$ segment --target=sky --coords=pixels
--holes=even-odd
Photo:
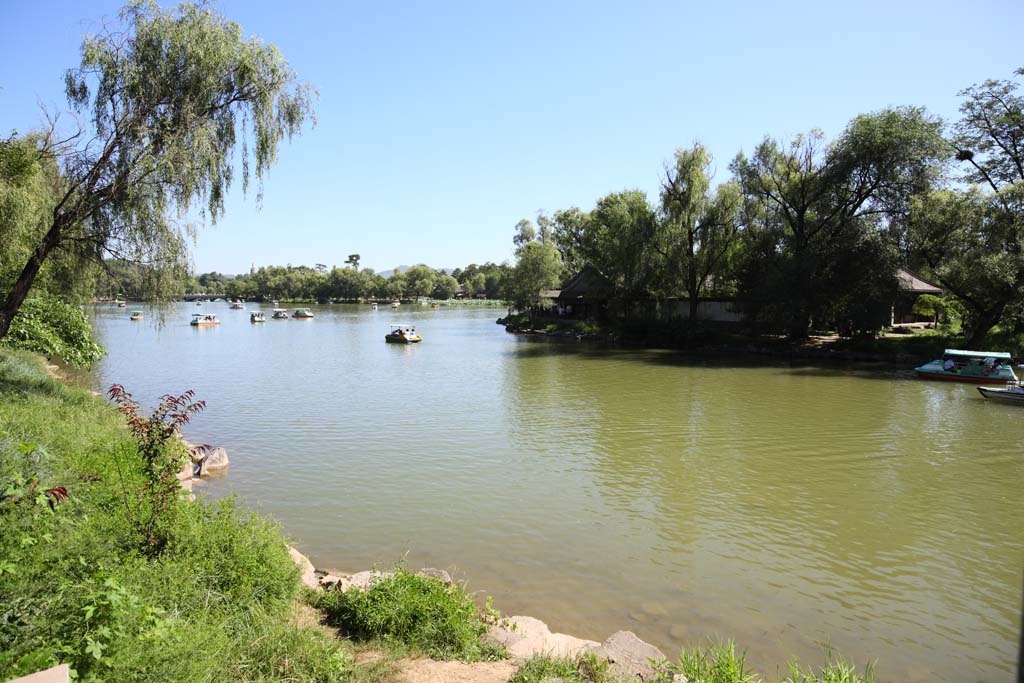
[[[767,135],[783,139],[816,127],[837,136],[852,117],[889,106],[919,105],[948,120],[956,120],[960,89],[988,78],[1007,78],[1024,63],[1019,31],[1024,22],[1024,3],[1019,0],[807,2],[568,1],[364,2],[221,0],[214,6],[250,34],[276,45],[300,77],[318,89],[317,124],[279,149],[279,160],[265,179],[262,207],[236,183],[221,221],[203,226],[192,251],[195,271],[246,272],[251,265],[342,265],[349,254],[360,253],[361,265],[380,270],[422,262],[437,268],[511,259],[513,228],[518,220],[572,206],[588,209],[606,193],[639,188],[656,201],[661,173],[675,150],[701,141],[715,157],[716,182],[727,180],[729,161],[741,150],[749,151]],[[41,105],[64,111],[63,72],[77,64],[82,36],[116,20],[120,1],[0,0],[0,135],[39,127]]]

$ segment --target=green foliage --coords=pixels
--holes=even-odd
[[[52,358],[58,358],[72,365],[80,367],[90,367],[103,356],[105,350],[93,339],[91,327],[83,311],[79,308],[54,299],[37,297],[25,301],[12,323],[9,334],[0,341],[3,345],[39,353]]]
[[[795,659],[788,664],[789,675],[783,683],[875,683],[874,666],[868,665],[863,674],[858,672],[854,665],[839,658],[834,659],[830,652],[827,657],[827,661],[816,674],[812,668],[803,669]]]
[[[459,283],[452,275],[442,274],[438,276],[433,293],[433,298],[444,300],[452,299],[458,291],[459,287]]]
[[[540,301],[541,290],[557,287],[561,280],[563,269],[558,251],[554,246],[536,241],[530,241],[521,245],[517,251],[517,262],[506,285],[507,289],[506,298],[518,308],[523,309],[536,304]]]
[[[737,653],[734,644],[730,641],[719,644],[714,644],[702,649],[682,653],[678,662],[665,667],[665,678],[670,679],[675,674],[682,674],[689,683],[756,683],[760,678],[746,670],[744,653]]]
[[[354,664],[350,655],[320,628],[292,626],[289,609],[298,589],[298,570],[288,555],[278,527],[226,499],[210,506],[174,499],[176,525],[158,559],[139,553],[134,525],[121,502],[123,493],[144,486],[144,460],[118,412],[83,390],[67,387],[48,377],[38,356],[0,349],[0,681],[65,661],[82,681],[293,681],[306,683],[350,680]],[[59,500],[46,492],[64,486],[68,496]]]
[[[435,658],[471,661],[495,658],[501,654],[496,648],[483,642],[480,636],[487,630],[477,606],[459,585],[447,586],[436,579],[413,574],[403,567],[397,567],[392,574],[375,582],[366,590],[352,588],[345,592],[331,591],[317,595],[314,605],[325,613],[328,623],[340,628],[345,635],[357,640],[377,640],[401,644]]]
[[[740,188],[734,183],[721,184],[712,194],[710,168],[712,159],[702,145],[696,144],[690,149],[676,150],[675,167],[666,171],[661,193],[661,221],[659,238],[654,247],[665,256],[667,271],[663,277],[665,294],[686,293],[690,302],[690,318],[696,320],[699,300],[712,278],[722,281],[729,273],[729,258],[735,250],[739,230]],[[677,278],[681,279],[682,287],[673,287]]]
[[[180,490],[177,474],[186,463],[184,449],[176,440],[178,430],[190,421],[191,417],[205,408],[205,401],[193,401],[194,392],[190,390],[179,396],[165,395],[150,417],[143,414],[138,404],[122,386],[116,384],[111,386],[108,394],[125,418],[138,453],[138,466],[142,484],[135,492],[124,491],[124,507],[141,541],[141,551],[152,556],[159,555],[169,541],[176,522],[177,500]]]
[[[859,317],[865,330],[878,329],[884,316],[859,304],[871,297],[881,306],[887,305],[895,291],[896,237],[907,215],[912,194],[928,189],[941,177],[941,124],[918,109],[904,107],[856,117],[836,142],[827,145],[820,130],[797,136],[787,145],[767,138],[749,159],[740,154],[731,165],[746,195],[746,248],[740,290],[755,316],[785,328],[793,338],[806,337],[812,325]]]
[[[0,312],[0,337],[4,336],[50,254],[72,254],[77,264],[109,255],[180,271],[187,260],[186,243],[195,230],[181,220],[198,204],[205,205],[203,212],[214,222],[223,213],[225,198],[240,159],[243,190],[254,176],[258,183],[275,161],[280,140],[297,134],[312,111],[310,87],[300,83],[277,49],[257,38],[244,38],[240,27],[206,5],[186,2],[166,11],[154,0],[133,0],[121,11],[121,26],[112,26],[83,40],[80,67],[66,72],[65,89],[69,106],[89,120],[89,128],[66,138],[53,125],[37,137],[36,156],[47,182],[45,191],[26,191],[37,199],[31,208],[17,210],[29,226],[17,240],[27,253]],[[28,173],[26,161],[4,145],[0,167],[15,180],[0,180],[0,207],[6,204],[8,182],[19,183]],[[150,285],[167,284],[163,278],[153,278]]]
[[[944,313],[946,309],[946,305],[943,299],[937,296],[929,294],[924,294],[917,297],[914,303],[912,311],[915,315],[924,316],[929,316],[937,318]]]
[[[580,654],[574,659],[550,657],[543,655],[533,656],[521,664],[509,683],[553,683],[557,681],[564,683],[613,683],[615,679],[610,675],[608,662],[599,658],[593,653]]]

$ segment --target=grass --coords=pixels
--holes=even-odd
[[[43,361],[33,354],[0,349],[0,681],[68,662],[80,681],[292,681],[304,683],[361,680],[350,649],[320,626],[294,626],[288,618],[299,587],[298,570],[289,558],[277,524],[248,512],[231,499],[208,505],[176,500],[174,534],[160,555],[150,559],[139,552],[130,517],[142,486],[140,455],[118,412],[86,391],[61,384],[47,375]]]
[[[764,679],[758,674],[747,669],[744,652],[737,652],[734,642],[727,641],[719,643],[713,643],[697,649],[682,652],[677,662],[664,664],[659,682],[669,683],[680,673],[690,683],[761,683]],[[835,656],[829,651],[824,665],[816,671],[810,668],[804,668],[794,659],[787,665],[788,675],[781,683],[875,683],[873,667],[869,665],[863,674],[858,672],[855,666]]]
[[[524,662],[517,670],[509,683],[591,683],[615,683],[615,678],[611,675],[607,661],[602,660],[592,653],[586,653],[572,659],[543,656],[534,656]]]
[[[683,678],[689,683],[761,683],[764,679],[758,674],[747,669],[744,652],[737,652],[735,645],[728,641],[688,651],[683,650],[677,662],[661,662],[655,683],[672,683]],[[623,683],[612,674],[607,663],[599,659],[591,652],[572,659],[536,655],[522,663],[510,683]],[[827,653],[826,664],[817,671],[803,668],[794,660],[788,664],[788,675],[781,683],[876,683],[871,666],[862,674],[852,665]]]
[[[333,591],[315,594],[312,605],[325,613],[326,622],[357,642],[376,641],[386,646],[403,648],[412,654],[424,654],[437,659],[456,659],[468,662],[498,659],[504,654],[501,649],[481,639],[487,627],[475,602],[458,584],[447,586],[439,580],[413,574],[403,567],[397,567],[392,574],[374,583],[367,589],[352,588],[345,592]]]

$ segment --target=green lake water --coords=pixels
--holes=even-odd
[[[406,558],[408,565],[452,568],[505,613],[537,616],[556,630],[598,640],[628,628],[674,657],[680,647],[715,638],[734,638],[754,665],[774,678],[790,655],[820,664],[826,643],[859,663],[877,659],[880,681],[1010,681],[1016,663],[1024,555],[1024,408],[989,403],[972,386],[919,381],[907,369],[782,364],[767,360],[695,359],[667,352],[608,349],[512,336],[493,323],[502,309],[315,307],[315,320],[272,320],[251,326],[246,312],[209,302],[200,307],[182,304],[131,323],[125,309],[97,307],[95,320],[108,354],[94,374],[97,389],[119,381],[149,406],[160,394],[193,388],[209,407],[185,432],[191,441],[226,446],[231,459],[230,474],[201,488],[214,498],[233,492],[278,519],[316,566],[352,572]],[[426,341],[416,346],[387,345],[383,338],[393,320],[415,324]],[[191,312],[218,313],[222,326],[200,330],[187,325]]]

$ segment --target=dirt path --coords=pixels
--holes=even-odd
[[[510,660],[494,662],[481,662],[470,664],[454,661],[436,661],[428,659],[406,659],[399,662],[397,679],[404,683],[507,683],[517,669]]]

